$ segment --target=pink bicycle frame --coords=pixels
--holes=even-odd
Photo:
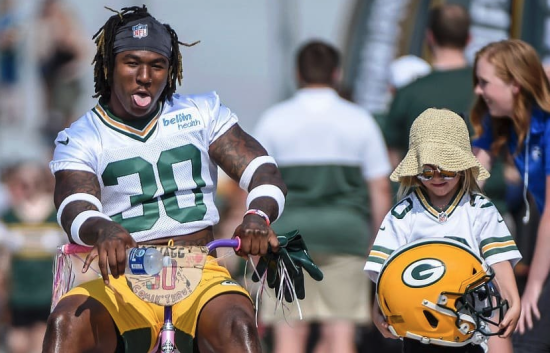
[[[157,343],[150,353],[157,352],[160,344],[160,352],[165,353],[172,353],[176,351],[175,338],[175,328],[172,321],[172,306],[164,306],[164,323],[160,331]],[[221,239],[212,241],[206,245],[209,253],[217,248],[224,247],[230,247],[236,250],[240,249],[241,242],[240,238],[238,237],[232,239]]]

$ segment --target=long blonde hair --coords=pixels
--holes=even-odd
[[[491,146],[492,153],[496,155],[509,139],[509,129],[511,123],[518,137],[517,151],[522,146],[529,128],[532,108],[536,104],[545,111],[550,112],[550,84],[537,53],[532,46],[520,40],[510,39],[488,44],[476,53],[474,64],[474,69],[482,57],[494,66],[496,75],[506,83],[516,83],[520,88],[519,93],[513,97],[513,116],[508,119],[491,119],[494,135],[494,141]],[[470,118],[475,134],[475,138],[481,136],[483,132],[482,122],[483,118],[489,111],[484,99],[478,96],[471,111]],[[478,78],[474,70],[474,89],[478,84]]]
[[[460,186],[464,193],[474,194],[475,193],[482,193],[480,188],[475,177],[474,168],[471,168],[464,171],[460,172]],[[400,185],[397,194],[397,199],[400,200],[411,192],[416,188],[422,188],[425,190],[424,186],[416,176],[407,176],[399,178]]]

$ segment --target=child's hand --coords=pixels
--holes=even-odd
[[[498,336],[505,339],[512,334],[517,326],[521,311],[521,304],[513,270],[509,261],[504,261],[491,265],[495,273],[495,283],[502,297],[508,301],[509,308],[499,325],[499,329],[503,332]]]
[[[514,303],[510,303],[510,306],[499,326],[499,328],[503,333],[498,336],[502,338],[506,338],[510,336],[514,331],[518,322],[520,315],[521,311],[521,307],[517,301]]]
[[[389,326],[384,317],[378,305],[375,300],[375,302],[372,309],[372,318],[373,322],[379,331],[385,338],[389,338],[396,339],[398,338],[389,331],[388,326]]]

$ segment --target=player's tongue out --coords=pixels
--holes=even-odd
[[[132,96],[134,100],[135,104],[141,107],[145,107],[149,105],[151,102],[151,97],[149,96],[143,96],[136,94],[135,94]]]

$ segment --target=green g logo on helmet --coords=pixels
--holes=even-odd
[[[445,272],[445,267],[444,263],[437,259],[429,258],[417,260],[405,268],[402,275],[402,281],[408,286],[413,288],[424,287],[434,284],[444,276]]]

